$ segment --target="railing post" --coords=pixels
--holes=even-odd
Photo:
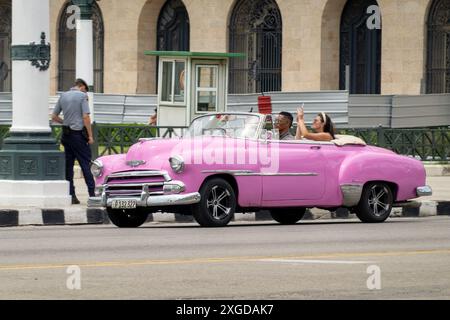
[[[380,148],[381,147],[385,148],[386,146],[385,138],[385,134],[383,126],[380,125],[377,129],[377,144]]]
[[[92,131],[94,140],[94,144],[92,145],[91,146],[92,159],[94,160],[98,158],[99,154],[99,140],[98,142],[99,137],[98,132],[98,128],[96,122],[93,122],[92,125]]]

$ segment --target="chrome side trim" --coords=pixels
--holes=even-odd
[[[250,170],[203,170],[202,173],[204,174],[219,173],[236,175],[239,174],[249,174],[254,172]]]
[[[361,198],[363,188],[363,184],[343,184],[345,185],[341,185],[341,189],[343,196],[343,206],[346,207],[352,207],[356,206],[359,202]]]
[[[317,176],[320,174],[316,173],[260,173],[254,172],[250,170],[205,170],[200,173],[207,174],[230,174],[236,176]]]
[[[432,194],[432,188],[429,186],[428,186],[417,187],[416,192],[418,197],[431,196]]]
[[[319,174],[317,173],[246,173],[242,174],[237,174],[240,176],[264,176],[268,177],[275,176],[298,176],[302,177],[311,176],[319,176]]]

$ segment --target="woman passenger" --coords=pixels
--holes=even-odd
[[[330,141],[335,139],[334,125],[329,116],[322,112],[318,114],[315,118],[313,122],[312,127],[315,132],[309,132],[305,124],[304,117],[304,111],[303,107],[297,110],[297,128],[296,139],[299,140],[306,139],[316,141]]]

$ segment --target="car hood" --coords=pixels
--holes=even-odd
[[[194,163],[195,154],[211,150],[216,150],[219,148],[224,148],[227,146],[232,146],[235,141],[233,138],[219,137],[198,137],[194,138],[159,139],[142,140],[131,147],[125,157],[125,164],[130,163],[130,161],[145,161],[145,163],[137,167],[140,170],[165,170],[169,169],[169,158],[176,155],[182,156],[187,164]],[[130,166],[127,164],[128,170],[130,170]]]
[[[397,154],[391,150],[375,146],[368,146],[367,148],[373,152],[389,154]]]
[[[143,140],[133,145],[129,150],[125,156],[124,161],[129,170],[135,168],[141,170],[149,169],[150,170],[162,170],[168,162],[169,157],[172,155],[172,151],[183,141],[180,139],[152,139],[150,140]],[[130,166],[130,163],[136,161],[144,161],[146,162],[136,167]]]

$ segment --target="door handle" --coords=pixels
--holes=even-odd
[[[321,148],[321,146],[311,146],[310,149],[315,150],[320,150]]]

